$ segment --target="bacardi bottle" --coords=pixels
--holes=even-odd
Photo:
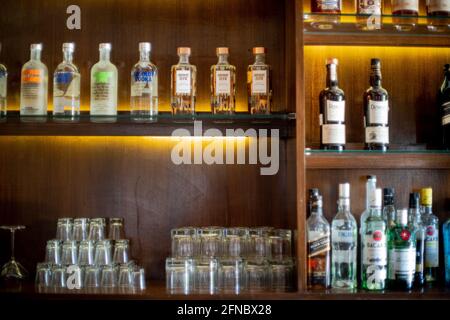
[[[396,290],[411,290],[413,286],[416,267],[416,240],[414,231],[408,224],[408,209],[399,209],[396,215],[395,226],[389,230],[388,239],[388,255],[389,259],[388,270],[388,288]]]
[[[442,120],[442,141],[444,149],[450,149],[450,64],[446,64],[444,67],[444,80],[439,90],[438,97],[438,107],[440,111]]]
[[[255,47],[253,50],[253,55],[255,56],[255,60],[254,64],[248,66],[247,73],[248,106],[250,114],[270,114],[272,103],[272,87],[271,70],[270,66],[266,64],[265,59],[267,50],[262,47]]]
[[[365,148],[369,150],[376,150],[387,151],[389,144],[389,125],[388,121],[389,107],[389,99],[387,91],[381,86],[381,63],[379,59],[372,59],[371,62],[370,88],[365,93],[363,98],[365,107],[364,109],[365,139]]]
[[[311,289],[325,289],[330,287],[330,248],[330,225],[323,215],[322,208],[322,197],[319,195],[313,199],[311,207],[312,212],[307,221],[307,266],[308,288]]]
[[[424,271],[425,277],[425,281],[427,285],[433,285],[437,281],[439,264],[439,224],[438,217],[432,213],[432,188],[425,188],[421,190],[422,215],[423,223],[425,227],[425,267]]]
[[[411,193],[409,199],[409,221],[411,226],[415,233],[416,241],[416,252],[415,265],[414,286],[418,288],[422,287],[425,281],[424,272],[424,258],[425,236],[425,229],[422,220],[420,209],[420,197],[419,193]]]
[[[326,88],[322,90],[319,97],[320,105],[320,110],[319,121],[321,137],[321,149],[336,150],[340,151],[344,150],[346,141],[345,114],[345,96],[343,91],[338,87],[337,70],[338,60],[334,58],[326,60],[327,76]]]
[[[386,233],[387,231],[386,224],[383,219],[381,210],[382,190],[377,188],[374,193],[372,193],[370,200],[370,209],[368,217],[363,223],[364,234],[362,234],[362,241],[364,244],[362,254],[362,288],[369,290],[384,290],[386,286],[387,268],[387,241]]]
[[[383,191],[383,218],[386,223],[388,229],[390,229],[396,226],[395,219],[396,212],[395,205],[395,190],[392,188],[384,188]]]
[[[6,116],[7,110],[7,78],[8,76],[7,69],[4,65],[0,63],[0,118],[4,118]],[[2,48],[0,42],[0,54]]]
[[[236,68],[228,62],[229,49],[224,47],[220,47],[215,50],[218,57],[218,64],[211,66],[211,109],[213,114],[221,114],[232,115],[235,111],[235,94]]]
[[[339,191],[338,212],[332,222],[332,232],[331,236],[332,246],[332,288],[340,288],[353,289],[357,287],[357,223],[350,211],[350,183],[339,184]]]
[[[177,52],[179,57],[179,61],[177,65],[172,66],[171,71],[171,99],[172,113],[175,115],[194,115],[195,113],[197,78],[197,70],[196,66],[190,64],[189,59],[191,52],[191,48],[187,47],[178,47]]]

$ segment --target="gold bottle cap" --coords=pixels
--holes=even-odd
[[[333,65],[338,65],[338,59],[336,58],[327,58],[326,61],[326,65],[335,64]]]
[[[262,47],[254,47],[253,50],[253,54],[263,54],[267,53],[267,52],[266,48]]]
[[[219,47],[217,48],[216,49],[216,54],[219,55],[227,54],[228,56],[229,52],[229,48],[227,47]]]
[[[422,205],[429,206],[433,205],[432,204],[432,188],[425,188],[421,189],[421,201]]]
[[[190,55],[191,53],[191,48],[189,47],[178,47],[177,50],[178,55],[184,54],[185,55]]]

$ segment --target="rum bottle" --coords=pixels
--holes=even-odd
[[[421,191],[422,217],[425,228],[425,266],[424,270],[425,278],[426,285],[433,285],[437,281],[439,264],[439,221],[437,216],[432,213],[432,188],[423,188]]]
[[[171,99],[172,113],[175,115],[195,115],[196,93],[197,68],[189,63],[189,58],[191,54],[191,48],[187,47],[178,47],[177,52],[179,57],[179,61],[177,65],[172,66],[171,71]]]
[[[410,224],[413,229],[415,233],[416,241],[415,269],[414,282],[414,286],[418,288],[422,287],[425,281],[424,274],[424,258],[425,236],[425,229],[422,220],[420,209],[420,197],[419,193],[411,193],[409,199],[409,218]]]
[[[236,68],[228,63],[229,49],[224,47],[220,47],[215,50],[218,57],[218,64],[211,66],[211,110],[213,114],[223,114],[232,115],[235,111],[235,94]]]
[[[450,148],[450,64],[446,64],[444,67],[444,81],[439,89],[438,96],[438,107],[440,111],[441,116],[442,136],[442,143],[444,149],[449,150]]]
[[[265,63],[266,49],[262,47],[256,47],[252,49],[255,57],[255,63],[248,66],[247,79],[248,101],[249,112],[252,114],[270,114],[271,110],[272,100],[271,75],[271,67]]]
[[[6,116],[7,112],[7,78],[8,76],[7,69],[4,65],[0,63],[0,118],[4,118]],[[0,52],[1,54],[1,46],[1,42],[0,45]]]

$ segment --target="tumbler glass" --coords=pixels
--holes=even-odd
[[[72,235],[73,227],[73,219],[71,218],[59,218],[57,222],[57,230],[56,239],[60,240],[61,241],[65,241],[72,240],[73,238],[73,233]]]
[[[136,290],[145,290],[146,288],[145,269],[139,266],[134,266],[132,276],[133,274],[133,289]]]
[[[119,288],[126,289],[131,289],[133,286],[133,267],[128,266],[130,265],[125,264],[120,266],[119,269],[118,284]]]
[[[194,267],[194,288],[196,292],[206,294],[214,294],[218,292],[218,273],[219,263],[216,258],[207,258],[203,259],[195,260]]]
[[[249,239],[248,235],[249,233],[247,228],[229,228],[225,230],[223,239],[223,243],[222,256],[226,258],[236,258],[243,257],[246,255],[248,244]]]
[[[221,259],[218,272],[219,290],[222,292],[227,293],[239,294],[245,289],[244,264],[244,260],[240,258],[236,258],[234,259]]]
[[[118,271],[116,266],[107,265],[103,266],[102,265],[101,276],[101,287],[104,288],[116,288],[118,284]]]
[[[36,275],[35,282],[36,286],[41,287],[50,287],[51,283],[51,265],[47,263],[38,263],[36,269]]]
[[[224,229],[219,227],[208,227],[204,228],[198,229],[198,234],[200,242],[200,255],[203,257],[221,257],[221,249]]]
[[[95,255],[94,264],[100,266],[105,265],[109,265],[112,263],[111,256],[111,251],[112,249],[110,240],[100,240],[102,241],[97,241],[95,251]]]
[[[62,246],[61,263],[63,265],[72,265],[77,264],[78,260],[78,252],[77,242],[72,240],[73,241],[67,241],[63,242]]]
[[[96,266],[86,266],[85,270],[84,283],[84,287],[88,289],[91,288],[100,288],[100,267]]]
[[[95,242],[91,240],[85,240],[80,242],[79,246],[78,261],[78,265],[83,266],[92,265],[94,264]]]
[[[127,240],[117,240],[114,247],[113,262],[119,264],[124,264],[129,262],[129,241]]]
[[[256,259],[267,258],[270,254],[269,245],[268,241],[271,228],[266,227],[262,227],[260,228],[253,228],[249,229],[249,250],[246,256],[251,259]]]
[[[100,240],[104,240],[105,238],[105,225],[106,223],[104,218],[93,218],[95,219],[90,219],[89,228],[89,234],[88,239],[97,241]]]
[[[185,257],[190,258],[195,257],[198,253],[198,244],[197,229],[190,227],[186,227],[188,228],[171,229],[172,253],[172,257]]]
[[[268,240],[269,246],[270,256],[272,260],[282,260],[286,258],[290,258],[292,255],[292,249],[291,245],[292,241],[292,234],[291,230],[281,229],[273,229],[270,233]]]
[[[122,218],[110,218],[109,221],[109,229],[108,238],[112,240],[116,240],[123,239],[125,238],[124,229],[124,219]]]
[[[166,288],[169,293],[176,294],[189,294],[193,292],[194,276],[193,272],[194,264],[194,260],[189,258],[166,258]]]
[[[73,231],[73,240],[80,241],[82,241],[87,240],[88,236],[89,223],[89,219],[87,218],[76,218],[75,220],[74,218]]]
[[[293,290],[294,278],[294,263],[292,259],[286,259],[281,261],[279,260],[270,262],[269,273],[269,280],[272,291],[281,292],[287,292]]]
[[[61,288],[67,288],[66,266],[62,266],[58,265],[60,266],[53,266],[52,270],[51,271],[52,276],[51,279],[51,286],[56,289]]]
[[[53,265],[57,265],[61,264],[61,241],[57,240],[49,240],[46,245],[46,249],[45,262]]]
[[[267,290],[268,286],[269,274],[269,265],[266,259],[258,259],[256,260],[249,260],[245,265],[245,274],[247,289],[252,292],[259,292]]]

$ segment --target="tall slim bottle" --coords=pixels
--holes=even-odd
[[[43,48],[43,44],[40,43],[36,44],[31,44],[30,49],[30,60],[23,65],[21,76],[20,110],[20,116],[32,116],[39,121],[45,121],[47,114],[48,90],[48,70],[45,64],[41,62],[41,55]]]
[[[383,218],[386,223],[388,229],[394,228],[396,224],[395,221],[396,210],[395,207],[395,190],[392,188],[384,188],[383,191]]]
[[[414,285],[417,289],[423,287],[425,281],[424,272],[424,258],[425,236],[425,229],[422,220],[422,216],[420,210],[420,193],[411,193],[409,199],[409,222],[411,226],[415,233],[416,239],[416,257],[414,281]]]
[[[236,68],[228,62],[229,53],[229,49],[225,47],[220,47],[215,50],[218,57],[218,64],[211,66],[211,110],[213,114],[224,114],[231,115],[235,113],[236,77]]]
[[[443,226],[444,246],[445,267],[445,283],[447,287],[450,287],[450,219],[445,222]]]
[[[255,57],[255,61],[252,65],[248,65],[247,74],[248,107],[251,114],[270,114],[272,105],[272,86],[271,67],[267,65],[265,60],[267,51],[265,47],[256,47],[252,49]]]
[[[131,94],[130,109],[131,117],[134,121],[145,122],[150,122],[155,121],[158,114],[158,68],[150,61],[151,43],[147,42],[139,43],[140,61],[136,64],[135,64],[131,72]]]
[[[2,118],[6,117],[7,111],[7,78],[8,76],[7,69],[4,65],[0,63],[0,118]],[[0,54],[2,47],[0,42],[0,44]]]
[[[446,64],[444,67],[444,79],[438,93],[438,105],[439,111],[441,115],[442,140],[443,148],[449,151],[450,147],[450,64]]]
[[[385,221],[383,219],[381,210],[382,196],[382,189],[377,189],[372,194],[370,198],[370,209],[368,217],[363,223],[364,224],[363,228],[362,241],[364,244],[364,248],[362,252],[362,288],[369,290],[384,290],[386,286],[387,270],[387,230]]]
[[[332,288],[340,288],[353,289],[357,287],[357,223],[350,211],[350,183],[339,184],[339,191],[338,212],[332,222],[332,231],[331,235],[332,247],[332,262],[331,266],[332,270]]]
[[[425,275],[425,281],[427,285],[433,285],[437,281],[439,264],[439,224],[438,217],[432,213],[432,188],[423,188],[421,191],[421,199],[423,212],[422,213],[422,217],[425,228],[425,267],[424,271]]]
[[[110,60],[110,53],[112,47],[110,43],[101,43],[99,46],[99,62],[94,65],[91,70],[91,107],[90,112],[91,116],[94,116],[94,121],[105,122],[115,121],[117,115],[118,89],[118,71],[115,65]]]
[[[319,195],[313,198],[311,206],[311,215],[307,221],[307,267],[308,289],[325,289],[330,287],[330,238],[330,225],[323,215],[322,202],[322,196]]]
[[[69,120],[75,120],[79,117],[80,111],[80,74],[77,67],[73,63],[73,54],[75,50],[75,43],[64,43],[62,48],[63,54],[63,62],[59,64],[54,73],[53,104],[53,116],[57,118],[61,117],[61,118]]]
[[[179,61],[177,65],[172,66],[171,71],[171,99],[172,113],[175,115],[194,115],[195,113],[197,78],[197,70],[196,66],[190,64],[189,59],[191,52],[191,48],[187,47],[178,47],[177,52],[179,57]]]
[[[365,234],[365,230],[363,229],[364,225],[364,221],[366,220],[369,215],[370,211],[370,198],[373,193],[376,189],[376,185],[377,179],[374,175],[367,176],[366,189],[366,206],[364,211],[360,217],[360,223],[359,236],[360,250],[358,251],[359,271],[359,275],[361,284],[363,280],[362,275],[362,267],[363,263],[362,258],[362,253],[364,249],[364,243],[362,235]]]

